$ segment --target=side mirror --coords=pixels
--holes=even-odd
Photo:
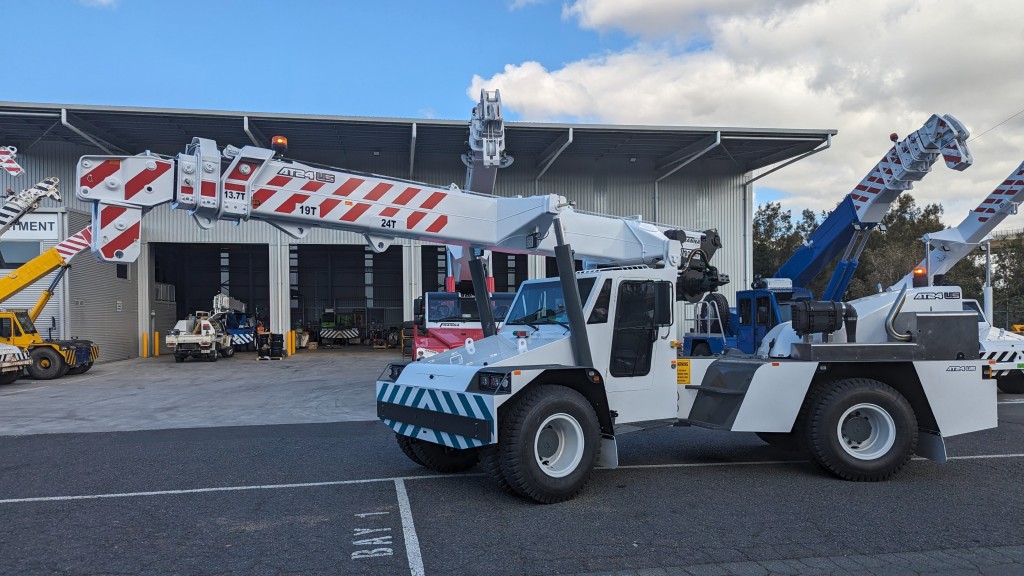
[[[674,299],[672,291],[672,284],[669,282],[655,282],[655,297],[654,324],[657,326],[670,326],[672,322],[673,309]]]

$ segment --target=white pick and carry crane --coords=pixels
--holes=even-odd
[[[1008,217],[1017,213],[1019,205],[1024,197],[1024,162],[1021,162],[958,226],[925,235],[926,256],[913,270],[891,287],[890,291],[898,290],[905,286],[941,284],[941,280],[953,267],[987,239],[990,233]],[[1002,369],[989,366],[993,375],[997,377],[999,388],[1008,393],[1024,394],[1024,374],[1017,365],[1018,359],[1024,358],[1024,336],[993,327],[991,323],[993,294],[990,283],[986,281],[984,289],[985,307],[981,307],[973,300],[965,301],[965,309],[977,312],[982,358],[998,362]]]
[[[233,336],[227,329],[225,322],[229,314],[236,312],[244,313],[246,309],[245,304],[223,293],[214,295],[211,312],[199,311],[178,322],[166,335],[166,343],[178,364],[189,358],[204,359],[211,362],[215,361],[220,357],[231,358],[235,352]]]
[[[397,238],[411,238],[472,248],[557,256],[559,278],[531,280],[521,286],[501,329],[484,317],[484,337],[419,362],[390,364],[376,384],[378,415],[395,432],[400,448],[415,462],[441,472],[465,470],[481,461],[500,486],[546,504],[571,498],[582,490],[596,465],[616,467],[618,434],[672,424],[796,436],[823,469],[852,481],[890,478],[915,453],[940,461],[946,459],[943,438],[996,426],[995,384],[981,373],[975,315],[963,313],[959,292],[951,288],[917,288],[847,303],[809,302],[794,306],[800,336],[785,355],[678,359],[672,306],[677,299],[695,301],[727,281],[709,262],[720,241],[715,231],[666,230],[638,220],[577,212],[562,196],[499,198],[379,176],[316,167],[280,158],[273,150],[253,147],[217,149],[215,141],[197,138],[173,160],[150,156],[81,158],[78,198],[94,202],[94,250],[102,259],[124,262],[137,257],[144,211],[165,201],[191,211],[201,227],[220,221],[264,220],[297,237],[316,226],[361,231],[373,250],[384,250]],[[476,258],[470,264],[478,299],[486,293],[482,267]],[[573,256],[595,262],[599,267],[574,273]],[[849,335],[841,344],[826,336],[844,326]]]

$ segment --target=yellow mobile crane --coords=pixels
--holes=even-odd
[[[54,270],[59,272],[31,310],[15,309],[0,309],[0,343],[12,345],[27,350],[32,362],[26,368],[32,377],[43,380],[58,378],[66,374],[84,373],[91,368],[99,353],[97,346],[88,340],[74,339],[51,340],[43,339],[36,329],[34,323],[53,294],[56,287],[68,269],[70,259],[90,245],[91,230],[87,228],[49,249],[0,279],[0,305]],[[61,200],[57,190],[58,178],[52,177],[12,198],[0,208],[0,235],[11,227],[26,214],[39,207],[39,200],[45,197]]]

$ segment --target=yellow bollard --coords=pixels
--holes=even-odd
[[[141,341],[142,354],[142,358],[149,358],[148,333],[143,331]]]
[[[295,355],[295,333],[294,329],[289,332],[289,355]]]
[[[159,332],[154,330],[153,337],[153,357],[159,357]]]

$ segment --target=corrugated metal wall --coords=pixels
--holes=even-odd
[[[65,280],[69,294],[70,335],[90,339],[100,345],[100,361],[119,360],[137,356],[139,351],[138,316],[138,270],[136,264],[128,265],[128,279],[117,278],[117,265],[98,261],[87,252],[83,252],[74,258]],[[79,212],[68,212],[69,229],[76,231],[86,227],[90,221],[89,215]]]

